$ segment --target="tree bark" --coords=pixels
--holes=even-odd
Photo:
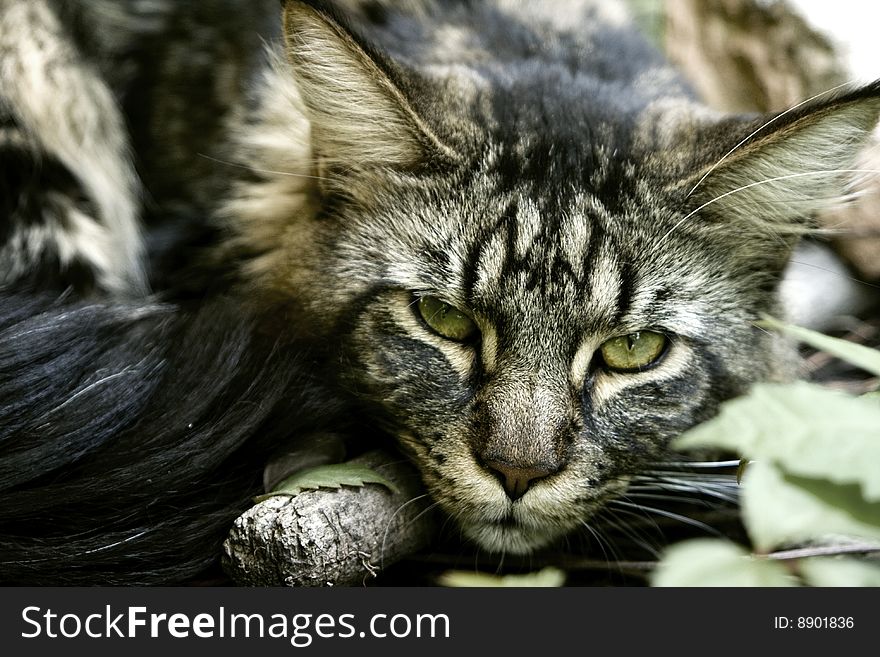
[[[227,575],[240,586],[363,586],[382,569],[431,544],[437,525],[419,476],[413,466],[398,456],[376,450],[352,460],[371,468],[393,483],[399,489],[393,493],[385,486],[377,484],[305,491],[293,496],[276,496],[260,502],[238,518],[224,544],[223,567]]]

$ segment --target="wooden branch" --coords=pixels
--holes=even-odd
[[[257,504],[238,518],[224,544],[223,569],[238,586],[362,586],[380,570],[426,547],[434,539],[437,523],[417,471],[399,456],[382,451],[372,451],[352,461],[369,466],[395,485],[399,491],[392,493],[387,487],[377,484],[300,492],[297,496],[272,497]]]

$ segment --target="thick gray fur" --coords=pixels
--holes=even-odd
[[[268,2],[242,23],[261,26],[265,49],[248,26],[229,37],[230,23],[204,20],[211,59],[187,65],[214,85],[206,98],[215,115],[198,120],[199,99],[161,83],[146,96],[152,107],[168,107],[166,122],[133,125],[135,142],[158,134],[143,170],[160,208],[203,207],[226,237],[212,256],[236,273],[243,304],[274,321],[276,330],[311,342],[344,397],[354,399],[365,424],[391,434],[418,466],[430,494],[469,538],[490,551],[528,553],[578,528],[626,487],[631,478],[667,457],[668,442],[759,380],[785,380],[791,373],[790,349],[752,323],[764,313],[780,314],[776,289],[792,249],[813,213],[846,195],[846,170],[878,117],[880,86],[832,94],[779,117],[721,117],[701,106],[678,76],[631,25],[621,4],[589,0],[518,2],[511,0],[305,3],[291,0],[284,5],[283,26],[269,27],[278,9]],[[103,291],[115,293],[140,281],[138,223],[132,210],[104,211],[106,197],[95,193],[93,220],[115,244]],[[606,339],[646,330],[667,334],[670,348],[655,366],[636,373],[616,373],[603,366],[596,352]],[[433,295],[472,316],[481,338],[462,345],[431,332],[413,308],[423,295]],[[91,103],[108,122],[94,141],[114,153],[122,203],[136,208],[137,186],[116,131],[118,112],[95,90]],[[138,16],[139,6],[163,7],[170,16],[174,2],[119,4],[135,38],[156,39],[170,29],[166,15]],[[490,463],[547,473],[520,496],[510,496]],[[53,127],[27,124],[18,99],[3,91],[8,113],[50,154]],[[133,60],[131,79],[108,73],[103,82],[121,98],[142,65]],[[218,21],[228,21],[230,3],[211,1]],[[92,11],[92,3],[64,2],[73,14]],[[117,43],[91,44],[101,53],[119,50]],[[22,3],[3,1],[0,18]],[[176,188],[168,174],[184,169]]]

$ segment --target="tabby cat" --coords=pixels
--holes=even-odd
[[[780,314],[777,289],[798,237],[810,229],[810,217],[844,196],[855,156],[880,115],[880,84],[836,90],[774,116],[722,116],[706,109],[611,1],[392,0],[266,1],[4,0],[0,4],[0,457],[0,580],[10,583],[167,583],[191,580],[217,561],[225,531],[259,488],[263,465],[278,446],[328,432],[343,437],[351,451],[390,436],[418,468],[428,493],[468,540],[490,553],[530,553],[577,531],[651,465],[668,457],[669,441],[757,382],[791,377],[792,349],[753,324],[763,313]]]

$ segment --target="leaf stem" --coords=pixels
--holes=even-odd
[[[818,556],[832,556],[846,554],[868,554],[876,552],[880,554],[880,544],[856,542],[838,545],[815,546],[779,551],[763,554],[755,554],[756,557],[771,560],[787,560],[804,558]]]

